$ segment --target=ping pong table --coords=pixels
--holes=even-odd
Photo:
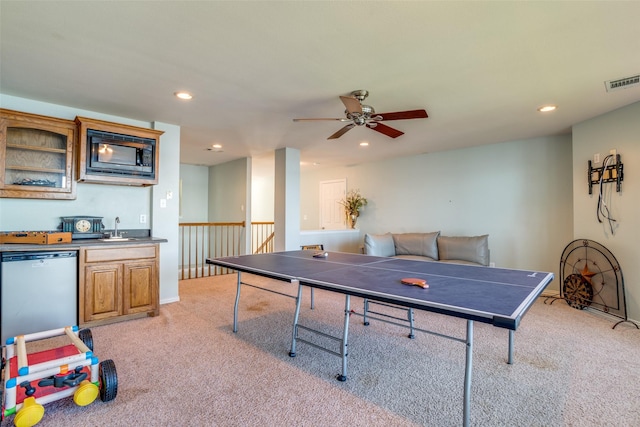
[[[347,378],[347,351],[349,320],[351,313],[350,297],[354,296],[402,307],[438,313],[466,320],[466,336],[461,338],[415,328],[417,330],[464,343],[466,348],[463,406],[463,426],[470,425],[471,384],[473,347],[473,324],[477,321],[509,330],[509,363],[513,352],[513,333],[518,327],[523,316],[554,277],[553,273],[421,261],[336,252],[327,252],[327,257],[314,257],[314,251],[299,250],[271,253],[207,259],[208,264],[229,268],[237,272],[237,291],[234,308],[233,332],[238,331],[238,316],[241,286],[246,285],[258,287],[242,281],[243,272],[292,283],[298,286],[296,296],[290,295],[296,299],[290,356],[295,357],[297,341],[304,342],[334,354],[342,358],[342,373],[336,378],[344,382]],[[324,333],[300,324],[302,290],[305,286],[345,294],[344,323],[342,337],[332,337]],[[340,351],[336,352],[303,338],[299,334],[300,329],[334,339],[340,343]],[[401,279],[410,277],[427,280],[428,288],[424,288],[402,284]]]

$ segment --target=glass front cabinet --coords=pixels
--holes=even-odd
[[[13,111],[0,108],[0,197],[11,198],[76,199],[76,190],[73,172],[73,152],[76,135],[76,125],[74,121],[66,120]]]

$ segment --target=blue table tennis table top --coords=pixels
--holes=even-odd
[[[285,281],[298,281],[304,285],[405,306],[493,324],[499,327],[516,330],[521,318],[554,277],[553,273],[435,262],[430,262],[338,252],[328,252],[328,257],[314,258],[314,251],[300,250],[282,252],[207,259],[207,263]],[[429,285],[427,289],[401,284],[401,279],[408,277],[425,279]]]

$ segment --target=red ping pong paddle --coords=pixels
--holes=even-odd
[[[410,285],[414,285],[420,287],[424,289],[428,288],[429,286],[426,281],[427,280],[416,278],[404,278],[400,280],[402,284]]]

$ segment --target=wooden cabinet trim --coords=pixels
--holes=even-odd
[[[118,246],[103,247],[97,248],[93,247],[84,249],[84,258],[86,263],[113,261],[119,261],[152,258],[156,258],[158,255],[158,246],[156,245],[139,246],[123,245],[116,245]]]

